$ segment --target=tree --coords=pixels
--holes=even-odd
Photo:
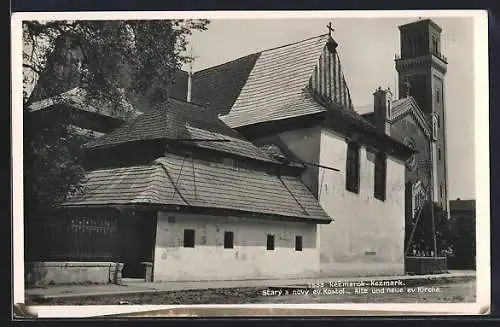
[[[185,53],[188,36],[195,30],[206,31],[208,20],[165,20],[115,21],[23,21],[23,73],[24,127],[24,163],[25,207],[27,215],[45,216],[70,193],[76,190],[84,174],[80,155],[81,145],[89,139],[73,131],[68,124],[73,118],[69,112],[50,112],[30,113],[28,107],[34,102],[43,98],[56,96],[76,86],[82,86],[86,91],[85,101],[103,104],[112,108],[115,113],[124,110],[123,102],[133,102],[133,98],[143,94],[151,104],[165,100],[168,96],[166,85],[172,80],[175,72],[190,59]]]

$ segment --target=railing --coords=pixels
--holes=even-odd
[[[443,53],[437,52],[433,52],[430,54],[432,54],[439,58],[445,62],[447,63],[447,57],[442,54]],[[395,54],[394,58],[395,60],[399,60],[402,59],[401,55],[397,54]]]
[[[447,270],[447,257],[439,257],[423,256],[419,257],[413,256],[407,256],[405,259],[405,269],[406,273],[414,274],[418,275],[433,274],[445,273]]]

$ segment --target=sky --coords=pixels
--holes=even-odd
[[[373,103],[373,92],[379,86],[395,89],[397,75],[394,64],[395,54],[400,54],[399,33],[398,26],[418,20],[418,17],[386,18],[333,18],[256,19],[212,19],[206,31],[193,33],[191,37],[192,53],[196,58],[192,66],[195,71],[226,62],[252,53],[298,41],[328,32],[326,25],[331,21],[334,28],[333,36],[339,45],[337,49],[354,106],[363,106]],[[449,191],[449,199],[475,199],[474,110],[474,74],[473,17],[422,17],[431,19],[443,28],[441,36],[441,51],[448,60],[448,71],[445,77],[445,105]]]

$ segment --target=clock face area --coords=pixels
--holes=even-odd
[[[417,163],[416,154],[413,154],[406,162],[406,167],[411,171],[415,171],[417,166]],[[404,144],[409,147],[413,149],[415,149],[415,141],[410,137],[406,137],[404,140]]]

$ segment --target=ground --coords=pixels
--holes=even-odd
[[[442,303],[475,302],[476,281],[442,282],[438,283],[397,286],[374,286],[358,287],[356,291],[354,287],[338,287],[331,285],[308,285],[312,287],[261,288],[257,287],[178,291],[167,291],[151,293],[112,295],[88,296],[69,298],[31,299],[27,301],[27,305],[98,305],[135,304],[234,304],[257,303],[265,304],[280,303],[410,303]]]

